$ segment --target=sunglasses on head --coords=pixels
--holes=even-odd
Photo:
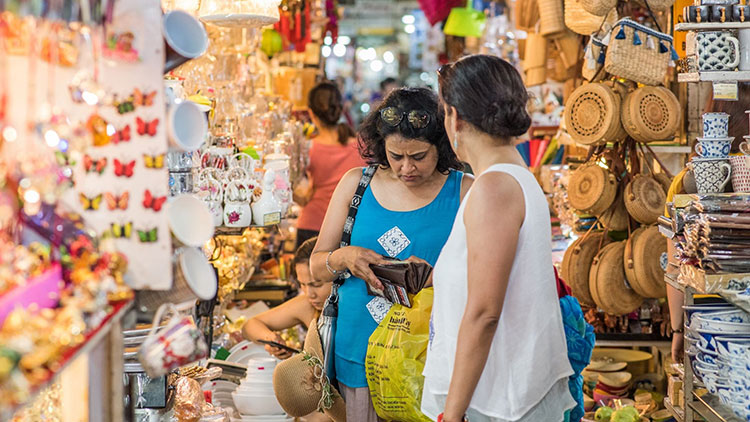
[[[422,129],[426,128],[430,121],[430,115],[426,112],[422,110],[414,110],[401,112],[395,107],[386,107],[380,111],[380,115],[383,122],[392,127],[396,127],[406,118],[410,125],[415,129]]]

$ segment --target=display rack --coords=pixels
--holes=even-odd
[[[678,74],[678,82],[684,83],[695,82],[725,82],[746,81],[750,81],[750,71],[706,71],[704,72],[700,72],[682,73]]]
[[[656,347],[654,348],[669,347],[671,344],[671,339],[663,337],[657,334],[614,333],[610,334],[604,333],[596,334],[596,346],[601,347]]]
[[[223,226],[217,227],[216,226],[214,234],[217,235],[242,235],[246,229],[268,229],[279,226],[277,225],[271,225],[265,226],[255,225],[251,225],[246,227],[227,227]]]
[[[685,413],[683,409],[679,407],[674,405],[671,401],[669,397],[665,397],[664,402],[665,407],[672,415],[677,422],[684,422],[685,418]]]
[[[84,356],[91,354],[88,360],[89,374],[80,374],[80,377],[89,377],[93,384],[93,379],[97,379],[96,384],[102,386],[102,389],[91,389],[89,393],[89,406],[101,407],[103,403],[110,405],[109,409],[89,410],[89,420],[111,420],[111,416],[123,414],[121,409],[116,409],[116,403],[111,401],[111,397],[120,397],[113,394],[115,386],[122,384],[122,363],[118,366],[113,366],[98,359],[104,358],[108,360],[118,355],[122,356],[121,344],[122,334],[121,321],[131,308],[133,304],[132,300],[114,304],[110,313],[105,317],[100,325],[89,333],[85,341],[79,345],[65,352],[58,363],[59,369],[51,374],[47,380],[33,390],[28,400],[13,407],[0,410],[0,420],[5,421],[11,420],[13,415],[29,404],[33,402],[37,394],[57,380],[73,362]],[[110,371],[102,371],[102,368],[110,367]],[[93,353],[98,349],[101,353]],[[81,407],[86,403],[82,402]],[[118,372],[117,368],[121,368]]]
[[[705,23],[679,23],[675,25],[675,31],[681,31],[714,30],[743,29],[747,29],[750,28],[750,22],[726,22],[722,23],[718,22],[707,22]]]

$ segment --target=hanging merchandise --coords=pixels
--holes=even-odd
[[[601,16],[590,13],[584,9],[582,2],[578,0],[565,0],[564,23],[570,30],[581,35],[588,36],[607,27],[611,27],[617,21],[618,17],[616,9],[612,8],[608,12]]]
[[[664,279],[664,267],[667,257],[667,240],[661,235],[657,226],[644,226],[633,231],[626,243],[626,247],[624,252],[625,270],[626,276],[633,290],[641,296],[648,298],[661,298],[667,295]]]
[[[618,193],[612,205],[604,212],[598,216],[598,221],[607,229],[611,231],[623,231],[627,230],[629,222],[629,216],[625,202],[623,198],[622,188],[618,188]]]
[[[536,0],[517,0],[514,9],[515,25],[518,30],[522,30],[528,32],[536,32],[535,29],[539,20],[539,8]]]
[[[546,82],[547,76],[547,63],[548,41],[543,35],[535,32],[530,32],[527,37],[526,42],[526,50],[523,62],[523,68],[525,75],[525,83],[528,87],[540,85]]]
[[[300,53],[305,53],[306,45],[311,41],[310,0],[288,0],[283,2],[282,1],[280,19],[273,27],[280,33],[284,43],[284,48],[294,50]]]
[[[594,15],[599,16],[606,16],[611,10],[615,8],[617,4],[617,0],[580,0],[581,6],[588,12]]]
[[[569,203],[576,209],[592,215],[599,215],[608,209],[614,202],[617,192],[617,182],[614,174],[593,162],[589,162],[580,167],[571,175],[568,190]]]
[[[590,232],[577,239],[569,246],[564,255],[561,266],[561,277],[570,285],[572,293],[584,306],[591,307],[597,306],[591,294],[589,284],[589,276],[592,262],[603,246],[606,246],[609,242],[609,238],[605,232]]]
[[[540,18],[540,28],[539,32],[544,36],[550,38],[555,38],[561,36],[565,33],[566,28],[564,20],[563,0],[537,0]]]
[[[457,7],[452,9],[448,17],[443,30],[445,34],[460,37],[481,37],[484,29],[485,21],[485,16],[483,12],[473,9],[473,0],[466,0],[466,7]]]
[[[673,140],[681,122],[682,110],[678,99],[671,91],[663,87],[644,86],[633,91],[626,96],[621,110],[622,125],[631,137],[640,142],[667,141]]]
[[[666,195],[661,186],[661,184],[651,177],[643,174],[636,174],[628,184],[625,190],[625,204],[630,215],[638,222],[644,224],[654,224],[663,213],[666,202]]]
[[[587,145],[599,145],[624,139],[627,134],[622,127],[620,115],[621,100],[619,95],[609,86],[602,83],[589,83],[578,88],[572,93],[566,102],[564,117],[567,130],[572,139],[579,143]]]
[[[602,249],[592,262],[589,279],[591,295],[598,306],[607,313],[614,315],[620,315],[627,314],[637,309],[644,300],[630,286],[627,281],[624,268],[624,260],[625,240],[608,244]]]
[[[601,33],[593,33],[584,49],[584,60],[581,72],[581,76],[588,81],[595,82],[595,78],[601,79],[605,74],[600,70],[603,67],[606,55],[606,44],[604,44],[603,39],[598,35]]]
[[[671,61],[678,59],[673,46],[673,37],[639,24],[627,17],[618,21],[613,28],[607,50],[604,68],[610,74],[647,85],[662,85]]]

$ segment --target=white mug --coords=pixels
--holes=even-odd
[[[743,136],[744,140],[743,142],[739,144],[739,148],[742,154],[748,156],[750,156],[750,136]]]
[[[183,194],[169,200],[167,210],[167,216],[170,228],[176,239],[184,245],[196,247],[201,247],[209,240],[213,237],[214,231],[213,217],[206,203],[193,195],[189,194]]]
[[[163,71],[165,74],[189,60],[196,58],[204,54],[207,49],[209,42],[207,34],[203,24],[197,19],[185,11],[180,10],[176,10],[164,14],[163,18],[162,33],[166,47],[165,52],[165,65]]]
[[[167,128],[171,147],[183,151],[193,151],[198,150],[205,141],[208,130],[208,123],[205,115],[196,104],[190,101],[184,101],[177,104],[170,106],[168,112],[168,126]]]
[[[698,57],[698,66],[701,71],[730,71],[736,69],[740,61],[740,51],[739,40],[727,31],[706,31],[697,34]]]
[[[739,55],[739,70],[744,71],[750,70],[750,29],[740,29],[738,32],[738,36],[740,48]]]

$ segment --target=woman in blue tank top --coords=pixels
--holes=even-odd
[[[367,295],[366,282],[379,289],[380,283],[369,268],[370,264],[385,263],[384,256],[401,260],[420,259],[434,265],[449,234],[463,194],[471,184],[471,178],[458,171],[460,164],[451,148],[442,123],[443,119],[436,95],[428,89],[402,89],[394,91],[367,117],[360,130],[364,158],[378,168],[363,196],[353,225],[350,247],[339,247],[350,204],[363,172],[363,168],[353,169],[342,178],[331,200],[311,262],[313,277],[317,280],[331,281],[346,270],[352,274],[339,289],[339,310],[336,331],[334,335],[336,376],[347,406],[347,420],[366,422],[378,420],[370,400],[364,364],[368,340],[389,307],[385,299]]]

